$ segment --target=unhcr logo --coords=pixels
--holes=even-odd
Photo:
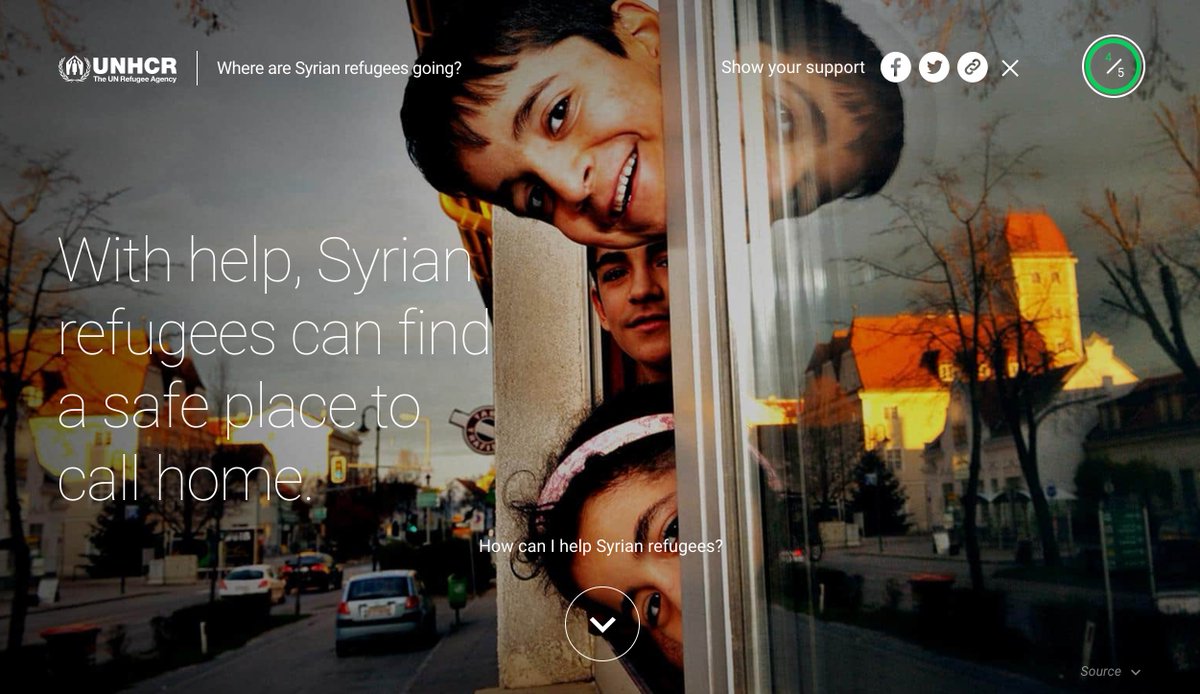
[[[68,82],[81,82],[86,80],[91,72],[91,66],[84,60],[74,55],[69,58],[65,57],[59,60],[58,68],[62,79]]]
[[[60,58],[59,69],[61,77],[67,82],[82,82],[91,77],[94,82],[124,83],[173,83],[177,81],[177,59],[173,57],[113,57],[107,56],[85,59],[78,56]]]

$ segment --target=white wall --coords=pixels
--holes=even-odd
[[[530,480],[542,473],[545,461],[569,433],[577,415],[590,405],[592,397],[589,353],[589,315],[586,300],[586,268],[583,250],[549,227],[494,210],[494,387],[496,410],[497,537],[502,542],[518,540],[520,524],[508,505],[537,492]],[[507,690],[591,679],[590,663],[573,651],[563,631],[564,604],[555,594],[547,594],[541,581],[518,580],[510,569],[508,555],[497,556],[499,685]],[[572,635],[577,643],[590,641],[583,621],[575,620]]]

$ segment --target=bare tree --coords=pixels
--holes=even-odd
[[[67,152],[38,156],[0,141],[7,162],[14,162],[6,173],[16,180],[16,190],[6,199],[0,198],[0,255],[5,260],[0,288],[0,328],[3,338],[3,365],[0,371],[0,394],[4,431],[4,474],[10,548],[14,561],[14,594],[8,643],[10,650],[19,647],[23,637],[26,606],[24,598],[30,583],[30,551],[25,539],[18,490],[16,447],[20,419],[26,415],[25,395],[41,386],[42,374],[57,356],[56,350],[48,354],[43,343],[35,338],[44,329],[58,329],[71,312],[70,295],[116,282],[116,276],[78,276],[69,281],[63,260],[96,253],[97,243],[84,248],[89,239],[123,239],[126,235],[112,227],[103,215],[122,191],[96,196],[80,190],[78,178],[66,168]],[[131,272],[150,272],[145,265],[132,267]]]
[[[921,32],[928,32],[928,39],[922,42],[926,47],[944,52],[955,41],[987,55],[1007,56],[1021,53],[1014,44],[1022,40],[1019,19],[1024,7],[1038,4],[1011,0],[882,0],[884,5],[896,8],[904,22]],[[1162,41],[1166,32],[1160,18],[1160,1],[1152,0],[1145,4],[1149,12],[1143,35],[1149,37],[1143,46],[1147,63],[1153,65],[1137,94],[1142,99],[1151,98],[1160,85],[1180,92],[1187,85],[1181,76],[1185,66],[1175,61]],[[1058,18],[1061,26],[1073,28],[1072,36],[1077,39],[1087,36],[1098,36],[1111,26],[1118,12],[1139,5],[1133,0],[1068,0]],[[983,82],[984,89],[973,90],[982,97],[998,85],[1002,77],[1001,71],[991,70]]]
[[[980,159],[952,169],[934,166],[929,184],[938,192],[934,198],[945,205],[951,221],[945,225],[919,202],[896,201],[904,220],[896,230],[915,236],[922,259],[914,269],[900,269],[872,263],[888,275],[918,283],[917,307],[929,317],[921,329],[933,345],[953,355],[958,378],[966,388],[970,421],[969,483],[963,499],[965,534],[970,558],[982,440],[985,427],[999,424],[1011,438],[1034,511],[1045,564],[1055,566],[1062,562],[1048,501],[1040,477],[1039,440],[1040,425],[1054,412],[1096,400],[1094,396],[1068,397],[1061,391],[1068,366],[1083,358],[1078,345],[1051,344],[1054,321],[1078,319],[1055,311],[1049,294],[1039,296],[1029,285],[1023,289],[1013,259],[1014,250],[1006,233],[1009,214],[998,193],[1012,180],[1039,176],[1029,163],[1033,147],[1008,154],[996,145],[997,121],[985,127]],[[979,168],[979,183],[965,186],[956,171]],[[986,421],[982,412],[998,412],[999,421]]]
[[[890,198],[900,215],[896,223],[882,233],[900,236],[908,241],[894,264],[867,258],[858,260],[881,275],[915,284],[915,303],[924,319],[913,328],[928,340],[931,350],[951,355],[954,370],[967,396],[970,434],[967,485],[963,495],[964,542],[973,590],[984,589],[976,514],[982,456],[984,395],[982,382],[988,373],[980,368],[991,359],[986,333],[988,318],[993,311],[997,285],[1005,280],[1003,268],[996,261],[997,250],[1002,247],[1005,212],[995,199],[1011,179],[1037,174],[1027,164],[1033,148],[1007,154],[996,143],[997,120],[984,126],[981,151],[952,167],[930,162],[928,178],[918,185],[918,194],[907,199]],[[979,179],[968,182],[961,177],[959,171],[977,171]],[[945,210],[937,213],[931,207],[931,201]]]
[[[78,33],[79,17],[56,0],[29,0],[25,2],[0,3],[0,82],[8,76],[22,76],[28,72],[19,54],[39,52],[46,48],[66,54],[77,54],[87,49]],[[173,0],[174,5],[186,23],[208,35],[228,28],[227,13],[230,3],[226,0]]]
[[[810,373],[804,392],[804,407],[799,416],[802,433],[801,440],[804,450],[804,459],[814,462],[804,468],[808,477],[806,486],[811,508],[816,510],[821,520],[829,520],[832,509],[840,509],[849,498],[849,493],[855,482],[854,472],[864,449],[861,424],[847,406],[848,401],[837,380],[820,374]]]
[[[211,507],[219,499],[200,501],[214,492],[210,473],[194,474],[201,468],[211,468],[215,450],[209,438],[204,436],[202,431],[189,433],[176,426],[173,431],[147,438],[139,449],[139,459],[146,461],[139,468],[141,495],[150,500],[151,510],[158,519],[161,531],[175,537],[182,554],[194,554],[202,550],[196,535],[204,530],[212,514]],[[162,488],[160,493],[160,475]]]
[[[1011,276],[997,286],[1000,296],[995,297],[984,319],[983,346],[993,387],[988,395],[999,408],[1005,426],[1013,443],[1034,511],[1044,562],[1048,567],[1061,565],[1061,555],[1052,517],[1040,475],[1038,446],[1040,425],[1052,412],[1081,401],[1055,401],[1061,390],[1061,377],[1066,369],[1056,370],[1054,356],[1044,341],[1036,309],[1023,316],[1015,295],[1016,278]]]
[[[1200,393],[1200,371],[1185,324],[1200,285],[1200,106],[1200,98],[1192,94],[1177,110],[1161,104],[1154,114],[1156,124],[1165,137],[1168,151],[1175,160],[1174,171],[1168,171],[1168,186],[1159,182],[1155,187],[1162,197],[1154,202],[1155,209],[1168,211],[1153,222],[1143,215],[1143,195],[1130,195],[1125,202],[1112,189],[1105,189],[1103,207],[1084,206],[1083,215],[1109,242],[1109,256],[1099,260],[1113,294],[1102,299],[1106,306],[1145,325],[1155,343],[1183,373],[1193,391]]]

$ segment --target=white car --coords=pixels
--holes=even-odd
[[[285,583],[278,575],[273,566],[265,564],[238,567],[232,570],[219,584],[219,598],[228,599],[258,596],[264,597],[272,604],[282,603],[285,598]]]
[[[430,644],[437,639],[436,608],[417,573],[409,570],[388,570],[357,575],[346,580],[337,612],[335,626],[336,652],[338,656],[346,655],[351,644],[391,638],[414,638]]]

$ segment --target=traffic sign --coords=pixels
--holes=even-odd
[[[455,409],[449,419],[450,423],[462,428],[464,440],[471,449],[477,453],[484,455],[494,455],[495,443],[495,411],[493,406],[489,405],[477,408],[469,413]]]
[[[1146,546],[1146,537],[1142,509],[1138,505],[1109,501],[1102,510],[1103,535],[1110,568],[1116,570],[1146,569],[1148,562],[1148,554]]]
[[[419,509],[432,508],[438,507],[438,493],[435,491],[420,491],[417,496],[417,506]]]

